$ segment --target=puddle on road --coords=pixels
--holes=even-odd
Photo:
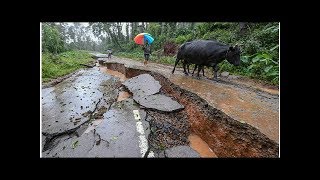
[[[122,91],[120,92],[119,93],[117,101],[121,101],[126,99],[132,96],[127,92],[126,91]]]
[[[190,134],[188,138],[190,142],[190,147],[199,153],[201,157],[217,157],[215,153],[211,150],[207,143],[204,141],[198,136],[194,134]]]
[[[114,70],[107,69],[107,67],[100,67],[100,71],[113,76],[116,77],[120,78],[121,83],[122,82],[128,79],[128,78],[125,77],[125,75],[117,71],[112,71]]]

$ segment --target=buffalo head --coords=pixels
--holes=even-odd
[[[241,53],[240,49],[238,45],[237,45],[233,47],[231,46],[230,46],[227,52],[226,57],[227,61],[232,64],[236,66],[239,66],[240,64],[240,53]]]

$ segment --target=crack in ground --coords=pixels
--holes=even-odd
[[[49,133],[42,132],[43,135],[46,136],[46,140],[42,151],[43,152],[47,150],[52,149],[54,147],[53,144],[54,140],[55,140],[60,137],[64,135],[68,135],[70,136],[74,134],[74,135],[78,136],[77,132],[76,131],[81,127],[87,124],[91,121],[92,117],[94,117],[93,114],[94,114],[96,110],[98,105],[103,97],[101,97],[96,104],[95,107],[94,111],[90,113],[89,119],[84,122],[78,126],[72,129],[70,129],[60,133],[49,134]]]
[[[126,78],[131,78],[143,74],[150,74],[162,85],[160,92],[167,94],[171,97],[178,99],[178,102],[183,104],[185,108],[184,111],[172,113],[186,115],[186,118],[173,116],[169,118],[168,115],[163,114],[151,109],[144,108],[150,116],[149,111],[154,111],[151,115],[154,115],[153,119],[160,119],[160,121],[155,121],[151,120],[149,123],[151,131],[147,141],[151,143],[150,149],[157,153],[160,151],[163,157],[163,150],[171,147],[167,147],[162,143],[169,140],[169,146],[176,145],[174,142],[172,145],[172,138],[166,139],[166,137],[158,135],[155,131],[164,127],[171,131],[171,121],[167,121],[167,119],[172,119],[180,123],[182,119],[188,119],[190,131],[200,136],[219,157],[274,157],[278,156],[278,144],[259,131],[259,130],[248,124],[243,124],[232,118],[220,110],[210,105],[207,101],[196,94],[173,83],[166,77],[160,73],[149,70],[145,70],[134,67],[128,67],[123,64],[117,62],[113,63],[106,63],[107,68],[125,74]],[[225,85],[241,90],[249,90],[249,92],[261,93],[275,97],[276,96],[267,92],[256,89],[244,84],[237,84],[220,79],[218,84]],[[188,144],[188,139],[183,139],[183,142]],[[168,122],[167,124],[161,123],[161,122]]]
[[[95,146],[99,146],[101,142],[102,141],[106,142],[108,148],[110,143],[109,142],[109,141],[102,139],[99,133],[96,133],[96,129],[93,130],[94,136],[94,141],[91,148],[87,151],[89,153]],[[96,137],[98,137],[98,140],[96,140]]]

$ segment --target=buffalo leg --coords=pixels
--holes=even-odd
[[[172,74],[173,74],[178,63],[180,59],[177,58],[175,62],[174,69],[173,67]]]
[[[217,79],[218,65],[217,64],[213,66],[214,75],[213,80],[219,80]]]
[[[184,62],[183,64],[184,74],[188,76],[188,74],[186,70],[186,63]]]
[[[200,79],[200,75],[199,74],[201,70],[203,67],[203,65],[199,65],[198,67],[197,78]]]
[[[202,70],[203,75],[205,78],[204,71],[204,67],[203,65]]]
[[[195,64],[195,67],[192,73],[193,76],[195,70],[196,70],[198,66],[199,65]]]

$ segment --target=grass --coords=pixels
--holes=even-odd
[[[149,62],[160,63],[158,64],[174,65],[175,61],[175,57],[167,56],[163,56],[157,57],[157,55],[153,54],[151,54]],[[132,53],[123,52],[119,52],[116,54],[115,55],[119,57],[129,58],[138,61],[144,61],[144,57],[143,52],[136,52],[136,51]],[[182,67],[182,65],[179,65],[179,67]],[[179,64],[181,64],[180,62]]]
[[[55,55],[54,55],[50,53],[43,53],[42,56],[42,82],[47,82],[58,77],[71,73],[83,67],[83,66],[79,64],[87,64],[90,62],[94,61],[89,53],[85,51],[70,51]]]

